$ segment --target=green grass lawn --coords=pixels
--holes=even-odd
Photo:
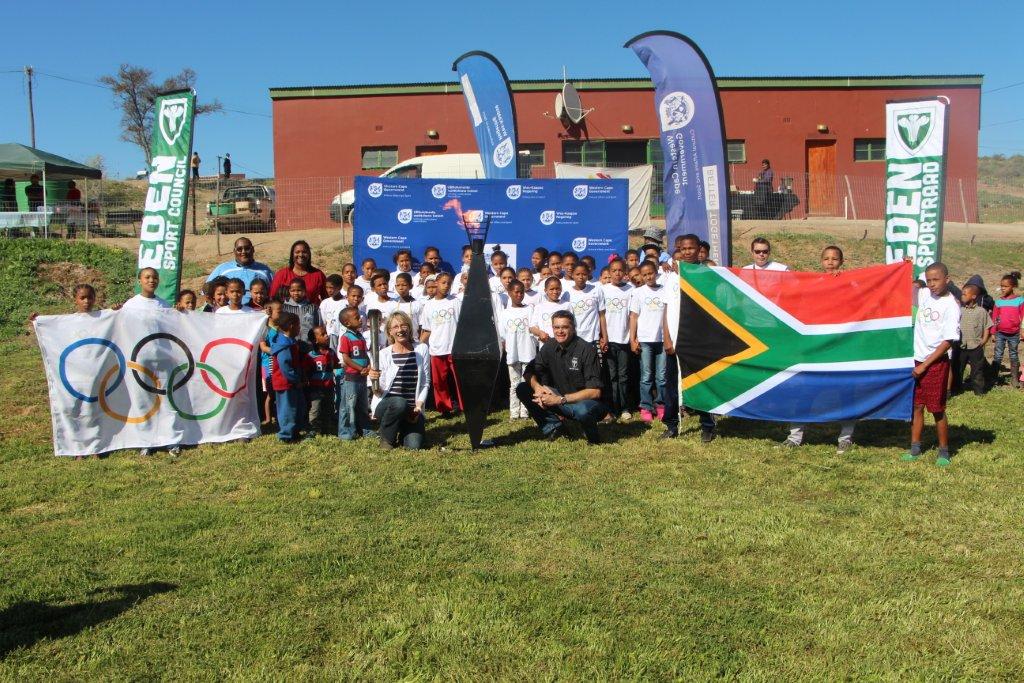
[[[589,448],[577,433],[554,444],[537,442],[533,428],[497,412],[487,430],[499,447],[473,454],[456,421],[429,422],[430,451],[382,453],[371,441],[346,445],[325,436],[289,447],[266,435],[248,445],[211,445],[146,460],[127,452],[81,461],[53,457],[39,351],[8,311],[0,345],[5,368],[0,377],[0,680],[395,678],[520,679],[810,679],[879,678],[1011,680],[1024,678],[1024,595],[1021,479],[1024,393],[1001,387],[985,397],[956,397],[950,408],[955,464],[944,470],[934,466],[933,431],[925,431],[928,456],[915,464],[898,462],[909,432],[903,423],[862,424],[852,453],[835,455],[835,426],[809,429],[807,445],[794,451],[779,448],[785,426],[723,419],[720,439],[705,447],[691,418],[681,439],[659,442],[660,426],[618,425],[605,430],[614,442]],[[991,252],[948,251],[958,282],[975,261],[998,270],[1020,256],[1020,245],[974,246]],[[780,260],[814,262],[824,236],[774,237]],[[112,296],[126,288],[123,262],[100,251],[72,255],[109,273]],[[21,280],[32,304],[49,311],[66,305]],[[854,262],[876,245],[845,245]],[[23,277],[2,269],[4,288]],[[47,258],[68,258],[58,247]]]

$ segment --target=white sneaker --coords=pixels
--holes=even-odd
[[[628,421],[632,419],[632,415],[629,411],[624,411],[620,414],[619,419],[622,421]]]
[[[181,446],[173,446],[168,449],[169,454],[173,457],[178,457],[181,452]]]
[[[138,451],[138,455],[141,457],[150,457],[153,453],[153,449],[149,448],[143,448]]]

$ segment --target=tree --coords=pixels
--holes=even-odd
[[[101,154],[95,154],[85,159],[83,163],[87,166],[98,169],[106,176],[106,165],[104,156]]]
[[[196,80],[196,73],[190,68],[185,68],[179,73],[166,79],[161,83],[153,83],[153,72],[145,68],[129,64],[122,64],[116,74],[102,76],[98,81],[112,89],[115,101],[121,109],[122,140],[136,145],[143,153],[148,166],[150,160],[150,148],[154,118],[154,107],[156,98],[160,92],[193,88]],[[222,111],[222,105],[217,99],[207,103],[197,104],[194,112],[198,115]]]

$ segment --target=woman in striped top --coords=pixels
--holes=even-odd
[[[379,388],[374,397],[374,415],[379,421],[379,432],[381,447],[388,451],[400,442],[404,447],[415,450],[423,447],[425,432],[423,408],[430,385],[429,362],[429,352],[426,344],[414,343],[412,332],[413,325],[408,315],[401,311],[395,311],[388,316],[384,326],[390,345],[381,350],[378,370],[369,370],[370,379],[378,379]]]

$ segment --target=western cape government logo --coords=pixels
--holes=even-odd
[[[382,245],[383,239],[381,234],[372,234],[368,236],[366,242],[368,248],[373,249],[379,249]]]
[[[409,224],[412,220],[413,214],[412,209],[400,209],[397,214],[397,219],[400,223],[405,224]]]
[[[552,225],[555,220],[555,210],[547,210],[541,212],[539,218],[541,224],[546,225]]]
[[[372,198],[377,198],[381,196],[383,192],[383,187],[382,183],[375,182],[368,185],[367,190],[368,195]]]
[[[662,131],[670,131],[685,127],[692,119],[695,113],[695,108],[693,100],[686,92],[677,91],[668,94],[662,100],[659,106],[659,114]]]
[[[896,116],[896,127],[900,141],[908,153],[914,154],[926,143],[932,130],[933,111],[920,111],[900,114]]]
[[[173,146],[177,141],[183,131],[189,101],[185,98],[174,98],[172,99],[164,99],[161,103],[158,119],[160,133],[167,145]]]
[[[496,167],[501,168],[507,167],[515,156],[515,152],[510,138],[505,138],[497,145],[493,152],[492,157],[494,163]]]
[[[521,196],[522,192],[522,186],[517,184],[513,185],[509,185],[506,190],[506,196],[511,200],[516,200]]]
[[[437,199],[440,199],[445,197],[447,193],[447,188],[445,184],[436,184],[432,186],[431,191],[432,196]]]
[[[588,239],[582,236],[581,237],[577,237],[572,240],[571,245],[573,251],[578,252],[582,252],[587,249]]]
[[[578,200],[584,200],[588,195],[588,191],[589,189],[587,185],[582,184],[574,186],[572,193],[573,197]]]

